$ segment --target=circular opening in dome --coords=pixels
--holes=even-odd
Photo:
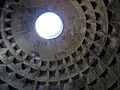
[[[40,36],[45,39],[52,39],[57,37],[62,33],[63,29],[63,22],[61,18],[56,14],[52,12],[48,12],[44,13],[37,18],[35,25],[36,31],[38,34]]]

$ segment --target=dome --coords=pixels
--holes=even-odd
[[[120,28],[120,0],[0,0],[0,90],[120,90]]]

